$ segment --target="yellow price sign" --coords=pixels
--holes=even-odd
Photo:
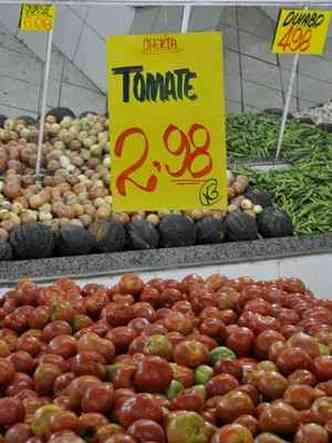
[[[193,33],[110,37],[107,42],[107,62],[109,89],[109,109],[111,117],[110,132],[112,164],[111,183],[114,209],[123,211],[172,209],[225,208],[227,203],[226,159],[225,141],[222,38],[221,33]]]
[[[21,12],[20,16],[19,27],[22,31],[47,32],[51,31],[54,26],[56,14],[56,6],[47,4],[23,4],[21,8]]]
[[[281,9],[278,21],[275,31],[272,50],[274,53],[287,54],[294,54],[296,53],[318,55],[322,54],[324,50],[331,15],[330,11],[306,9]]]

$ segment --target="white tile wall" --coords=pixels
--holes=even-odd
[[[81,33],[85,25],[81,18],[76,14],[75,14],[73,10],[67,6],[59,6],[58,9],[58,13],[57,22],[54,33],[54,43],[71,61],[74,56],[78,46]],[[75,8],[75,10],[80,10],[80,8]]]
[[[93,30],[85,25],[82,33],[79,47],[73,61],[76,66],[79,66],[82,71],[102,90],[106,92],[106,52],[105,41]]]
[[[24,114],[37,115],[38,111],[42,83],[43,63],[24,43],[13,37],[7,32],[1,31],[0,36],[0,113],[13,117]],[[47,100],[48,108],[60,105],[67,106],[74,109],[77,113],[88,110],[105,112],[105,96],[85,75],[57,50],[53,49],[52,54],[49,88]]]
[[[134,17],[135,12],[134,8],[116,6],[112,7],[102,5],[98,7],[92,6],[88,8],[86,19],[87,24],[94,28],[101,36],[105,38],[109,35],[123,34],[129,29],[131,24]]]
[[[10,105],[14,105],[20,108],[37,112],[38,100],[39,88],[37,84],[33,85],[21,80],[15,80],[10,77],[3,77],[2,75],[0,82],[0,104],[3,106]]]
[[[79,86],[73,86],[64,84],[62,89],[61,96],[61,105],[67,107],[71,108],[77,115],[83,111],[105,112],[105,97],[97,94],[89,89],[83,88]],[[82,103],[84,103],[84,107],[82,107]]]
[[[257,104],[260,110],[273,107],[282,108],[282,101],[281,94],[277,91],[271,89],[267,86],[262,86],[251,83],[247,81],[243,81],[244,95],[244,100],[246,105]]]
[[[1,3],[3,4],[0,4],[0,19],[2,23],[5,23],[7,28],[10,29],[15,30],[17,27],[19,19],[20,5],[16,4],[13,4],[9,5],[5,3]]]
[[[30,83],[35,83],[38,78],[40,78],[41,72],[41,65],[36,57],[25,57],[20,53],[4,48],[0,47],[0,76],[8,76],[13,78],[20,79],[24,80]],[[39,81],[35,84],[38,85]]]

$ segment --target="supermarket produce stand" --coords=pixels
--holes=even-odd
[[[46,283],[63,276],[69,276],[79,282],[85,283],[91,281],[109,284],[111,279],[115,279],[125,272],[137,272],[147,279],[152,278],[157,275],[166,278],[176,278],[191,273],[198,273],[202,275],[208,275],[217,271],[231,277],[243,275],[249,275],[261,280],[295,275],[299,278],[303,278],[307,285],[319,296],[329,297],[332,284],[332,273],[328,272],[332,265],[332,232],[328,234],[258,240],[247,242],[233,242],[211,245],[136,251],[68,257],[63,257],[33,260],[0,262],[0,286],[4,288],[14,286],[18,280],[24,276],[28,276],[37,282]]]

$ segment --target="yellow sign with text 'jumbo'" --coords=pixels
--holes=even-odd
[[[108,71],[111,153],[112,158],[111,183],[114,210],[126,211],[171,209],[224,208],[227,202],[223,75],[222,35],[214,33],[205,33],[128,36],[110,37],[107,42],[107,67]]]
[[[319,55],[323,53],[327,36],[331,14],[329,11],[306,9],[281,9],[274,37],[272,50],[274,53],[287,54],[296,54],[294,53]]]
[[[19,23],[19,27],[22,31],[35,32],[48,32],[52,30],[54,26],[55,22],[56,14],[56,6],[48,4],[23,4],[21,8],[20,18]]]

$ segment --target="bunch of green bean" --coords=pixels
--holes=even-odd
[[[228,157],[231,162],[241,161],[270,160],[275,158],[278,137],[280,126],[280,118],[270,114],[264,114],[242,113],[228,116],[226,123],[226,142]],[[322,149],[332,144],[332,135],[314,126],[292,119],[287,122],[280,158],[284,160],[295,161],[305,158],[311,158],[313,151]]]
[[[332,232],[332,205],[331,196],[332,170],[328,171],[323,171],[321,166],[311,164],[309,174],[306,173],[306,169],[300,166],[292,168],[288,170],[273,170],[263,173],[251,173],[251,180],[255,187],[272,192],[276,203],[287,212],[291,218],[297,233],[300,234]]]
[[[332,232],[332,135],[313,126],[291,119],[287,124],[280,158],[292,162],[292,167],[288,169],[274,169],[264,172],[258,172],[249,168],[241,169],[241,173],[249,176],[251,185],[255,188],[269,191],[274,195],[274,199],[277,205],[287,211],[294,224],[296,233],[301,234]],[[229,117],[227,121],[227,144],[229,160],[234,162],[241,160],[264,160],[273,159],[275,155],[278,133],[280,125],[280,118],[269,115],[240,114]]]

